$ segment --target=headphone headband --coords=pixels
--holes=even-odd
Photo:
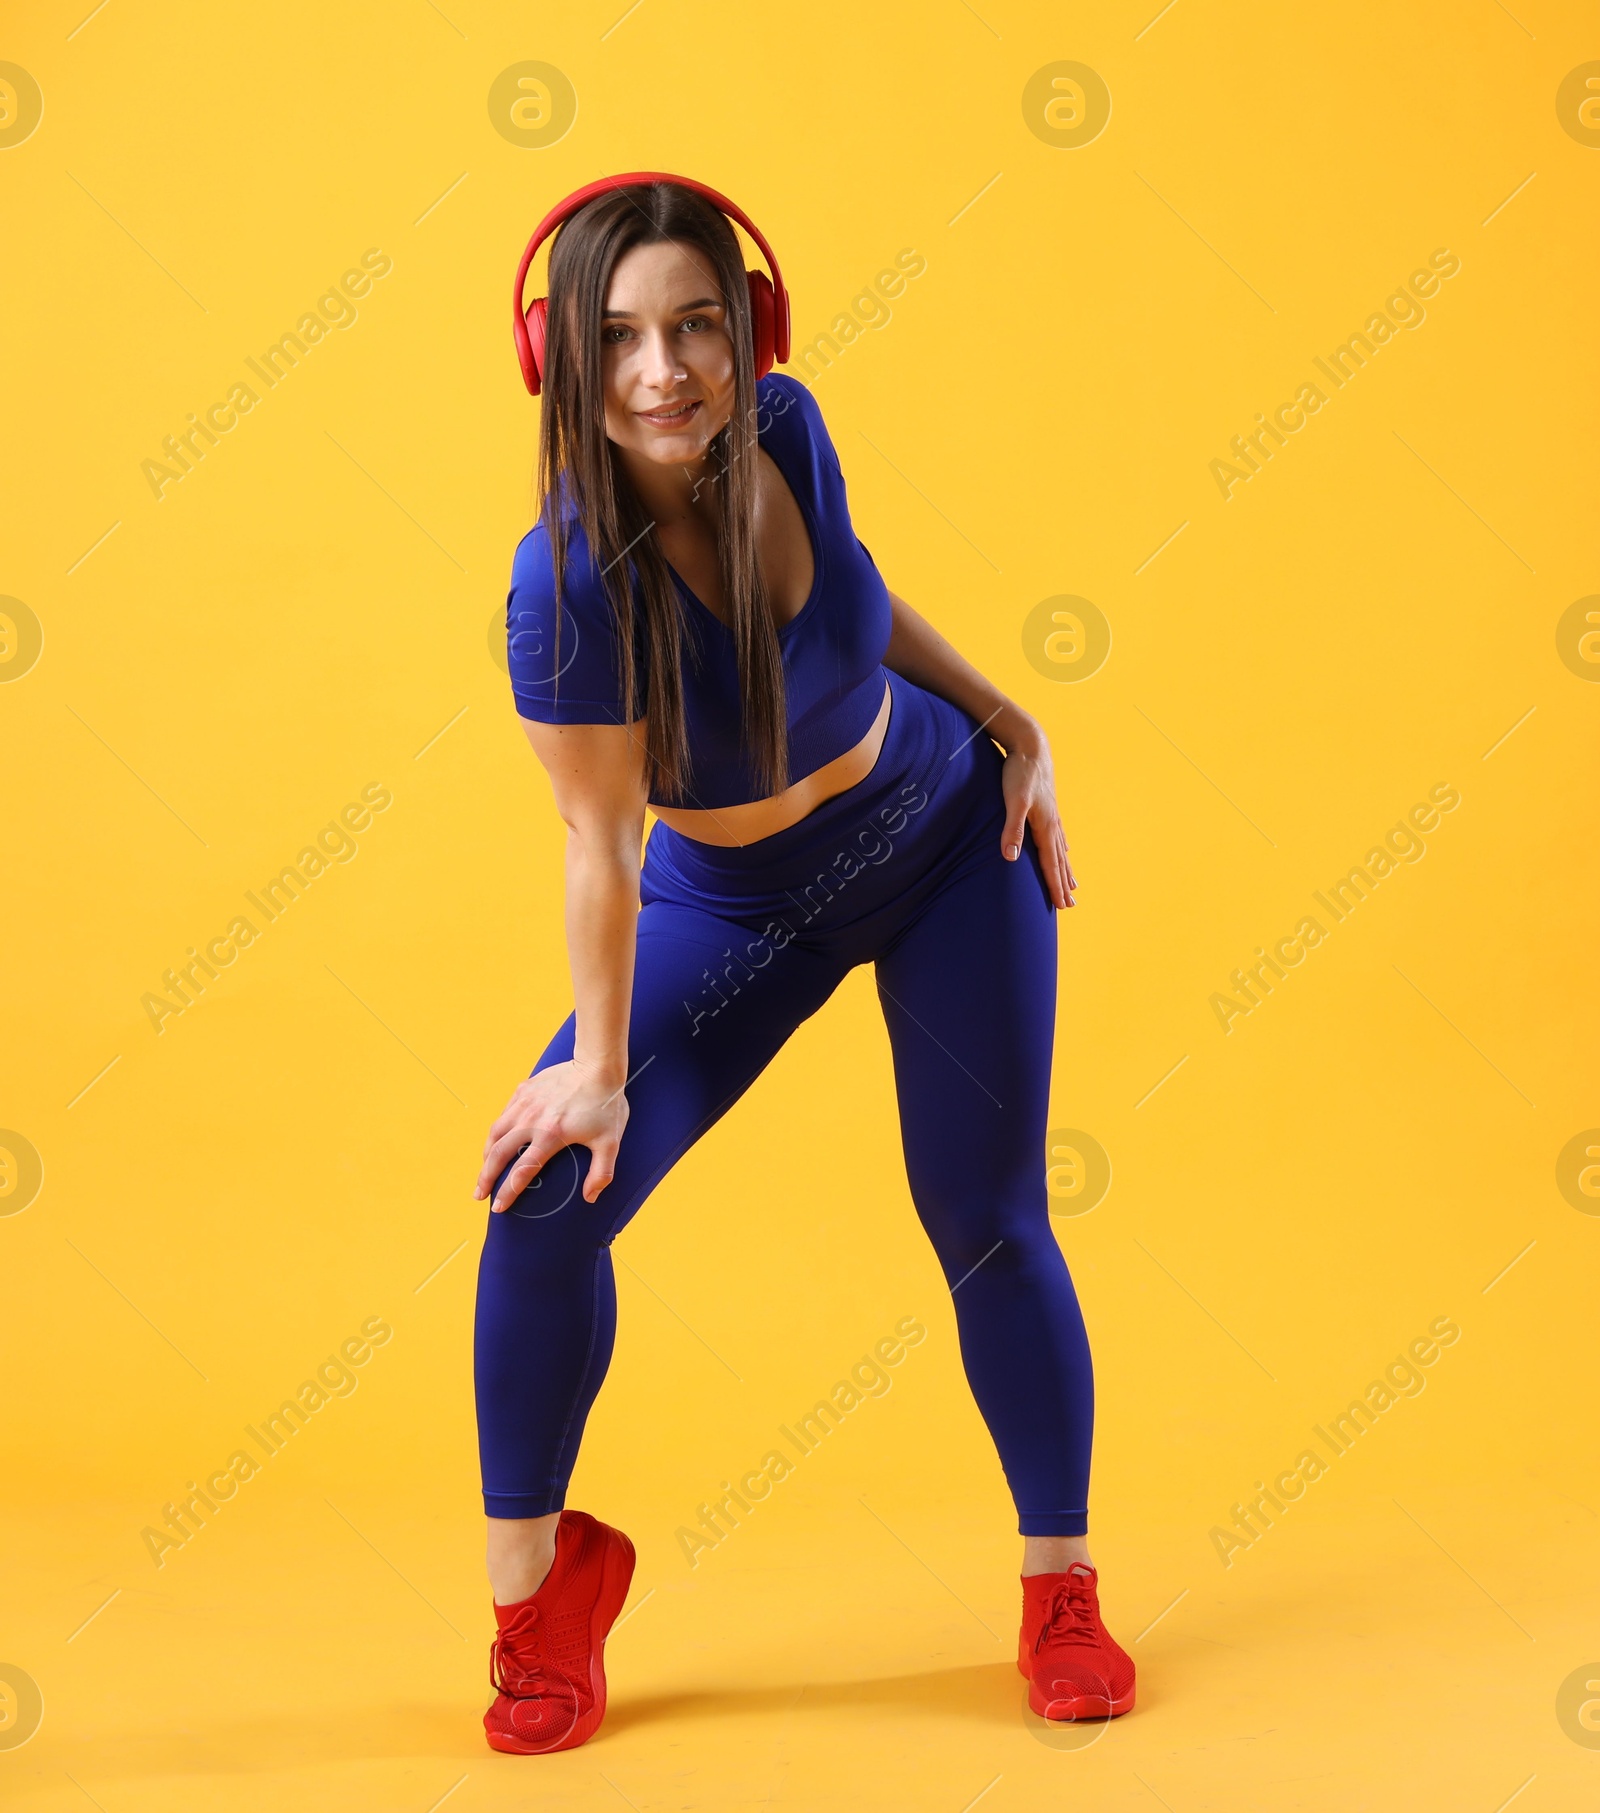
[[[763,234],[737,205],[714,189],[695,180],[663,172],[640,171],[599,179],[577,190],[552,209],[538,225],[518,265],[514,288],[514,336],[520,362],[531,391],[538,392],[540,362],[530,341],[528,313],[542,304],[523,305],[526,278],[538,248],[564,221],[595,197],[617,189],[659,182],[671,183],[695,192],[714,204],[723,214],[740,224],[759,248],[770,270],[774,295],[774,357],[778,363],[787,362],[790,349],[790,302],[775,255]]]

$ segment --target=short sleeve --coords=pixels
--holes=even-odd
[[[549,534],[541,522],[519,544],[514,560],[506,610],[507,660],[518,715],[538,722],[567,724],[627,722],[614,613],[594,566],[587,543],[576,523],[569,523],[562,602],[558,613]],[[641,661],[636,672],[637,697],[645,697],[645,672]]]

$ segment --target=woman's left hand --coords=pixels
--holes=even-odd
[[[1071,907],[1077,882],[1068,859],[1068,849],[1056,802],[1052,757],[1047,736],[1034,725],[1029,730],[1013,737],[1003,762],[1002,785],[1007,811],[1001,838],[1003,855],[1009,862],[1020,859],[1024,825],[1031,829],[1052,903],[1058,909]]]

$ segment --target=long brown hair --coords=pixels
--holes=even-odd
[[[655,182],[607,192],[584,206],[559,229],[551,250],[537,481],[538,507],[550,539],[557,597],[561,598],[568,551],[559,494],[566,492],[586,536],[613,612],[628,722],[647,715],[650,791],[668,800],[684,800],[689,762],[681,666],[685,644],[696,659],[699,624],[685,637],[685,612],[649,517],[606,430],[602,372],[602,317],[614,265],[636,246],[675,241],[697,248],[710,264],[725,303],[734,352],[734,404],[730,420],[708,445],[708,466],[715,479],[717,553],[731,612],[741,694],[743,744],[767,795],[787,784],[787,723],[781,653],[755,554],[756,412],[751,308],[742,254],[731,224],[709,201],[675,183]],[[646,697],[640,701],[638,668],[641,652],[647,668]],[[630,592],[630,570],[638,582],[637,610]]]

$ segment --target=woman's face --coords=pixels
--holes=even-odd
[[[734,401],[734,351],[727,311],[711,265],[697,248],[676,241],[638,246],[618,260],[611,277],[601,320],[602,370],[607,436],[625,451],[665,466],[691,464],[703,458],[708,443],[730,420]]]

